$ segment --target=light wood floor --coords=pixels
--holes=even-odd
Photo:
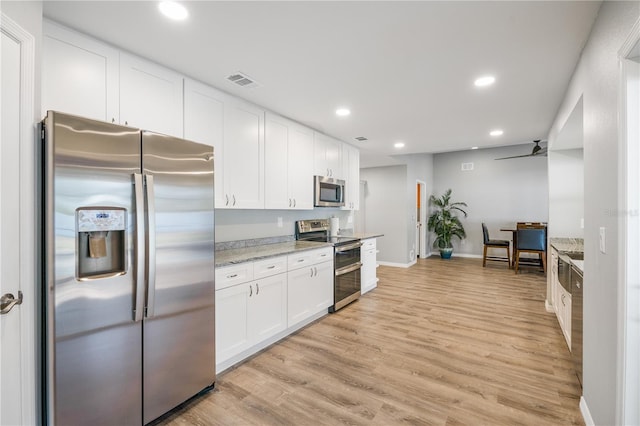
[[[195,400],[165,420],[164,425],[241,425],[258,424],[281,425],[359,424],[390,425],[398,424],[477,425],[561,425],[584,424],[578,406],[581,391],[570,360],[570,355],[554,315],[545,311],[545,277],[540,273],[529,268],[517,276],[502,263],[493,263],[482,269],[481,260],[456,258],[446,261],[431,257],[408,269],[378,267],[379,287],[337,313],[325,317],[218,377],[215,390]]]

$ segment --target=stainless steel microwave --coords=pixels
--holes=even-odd
[[[345,205],[345,182],[344,180],[321,176],[314,176],[314,206],[319,207],[341,207]]]

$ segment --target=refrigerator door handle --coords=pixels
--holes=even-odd
[[[144,205],[143,179],[141,174],[135,172],[134,177],[135,205],[135,269],[136,271],[134,300],[133,319],[136,323],[143,319],[145,279],[145,257]]]
[[[147,239],[147,254],[148,258],[147,269],[148,277],[147,292],[147,296],[145,308],[145,316],[149,318],[154,316],[155,296],[156,266],[155,209],[155,202],[154,179],[153,175],[145,174],[146,188],[147,210],[147,222],[148,226]]]

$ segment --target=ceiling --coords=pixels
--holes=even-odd
[[[170,21],[159,13],[155,1],[44,1],[45,16],[257,104],[361,148],[363,167],[395,162],[389,155],[457,151],[471,148],[519,144],[546,137],[597,14],[601,2],[558,1],[470,2],[376,1],[258,2],[184,1],[190,15],[186,21]],[[260,83],[256,88],[240,88],[225,78],[240,70]],[[475,88],[474,79],[489,74],[497,79],[491,87]],[[349,107],[351,115],[343,118],[335,116],[337,107]],[[499,128],[505,131],[501,137],[489,137],[489,131]],[[393,148],[397,141],[405,142],[404,149]],[[369,141],[354,140],[363,135]]]

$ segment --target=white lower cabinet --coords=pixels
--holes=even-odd
[[[242,264],[220,269],[216,274],[217,283],[216,298],[216,363],[221,363],[284,330],[287,325],[287,274],[282,272],[264,278],[256,279],[253,273],[262,268],[258,262],[247,262]],[[277,271],[277,265],[282,264],[278,257],[273,259],[273,269]],[[236,283],[239,279],[244,282]],[[224,287],[229,283],[230,287]]]
[[[293,326],[314,314],[327,309],[333,302],[333,262],[324,262],[297,269],[288,273],[289,288],[288,289],[288,318],[287,323],[289,327]]]
[[[287,256],[280,256],[258,261],[250,261],[216,269],[216,364],[218,373],[303,326],[307,323],[327,313],[327,309],[333,302],[333,247],[305,251]]]
[[[376,274],[377,262],[377,252],[376,239],[374,238],[362,240],[361,255],[362,268],[361,271],[361,293],[364,294],[377,286],[377,278]]]
[[[332,252],[332,248],[310,251],[288,256],[289,269],[288,276],[288,326],[291,327],[319,312],[326,311],[333,303],[333,277],[334,273]]]

